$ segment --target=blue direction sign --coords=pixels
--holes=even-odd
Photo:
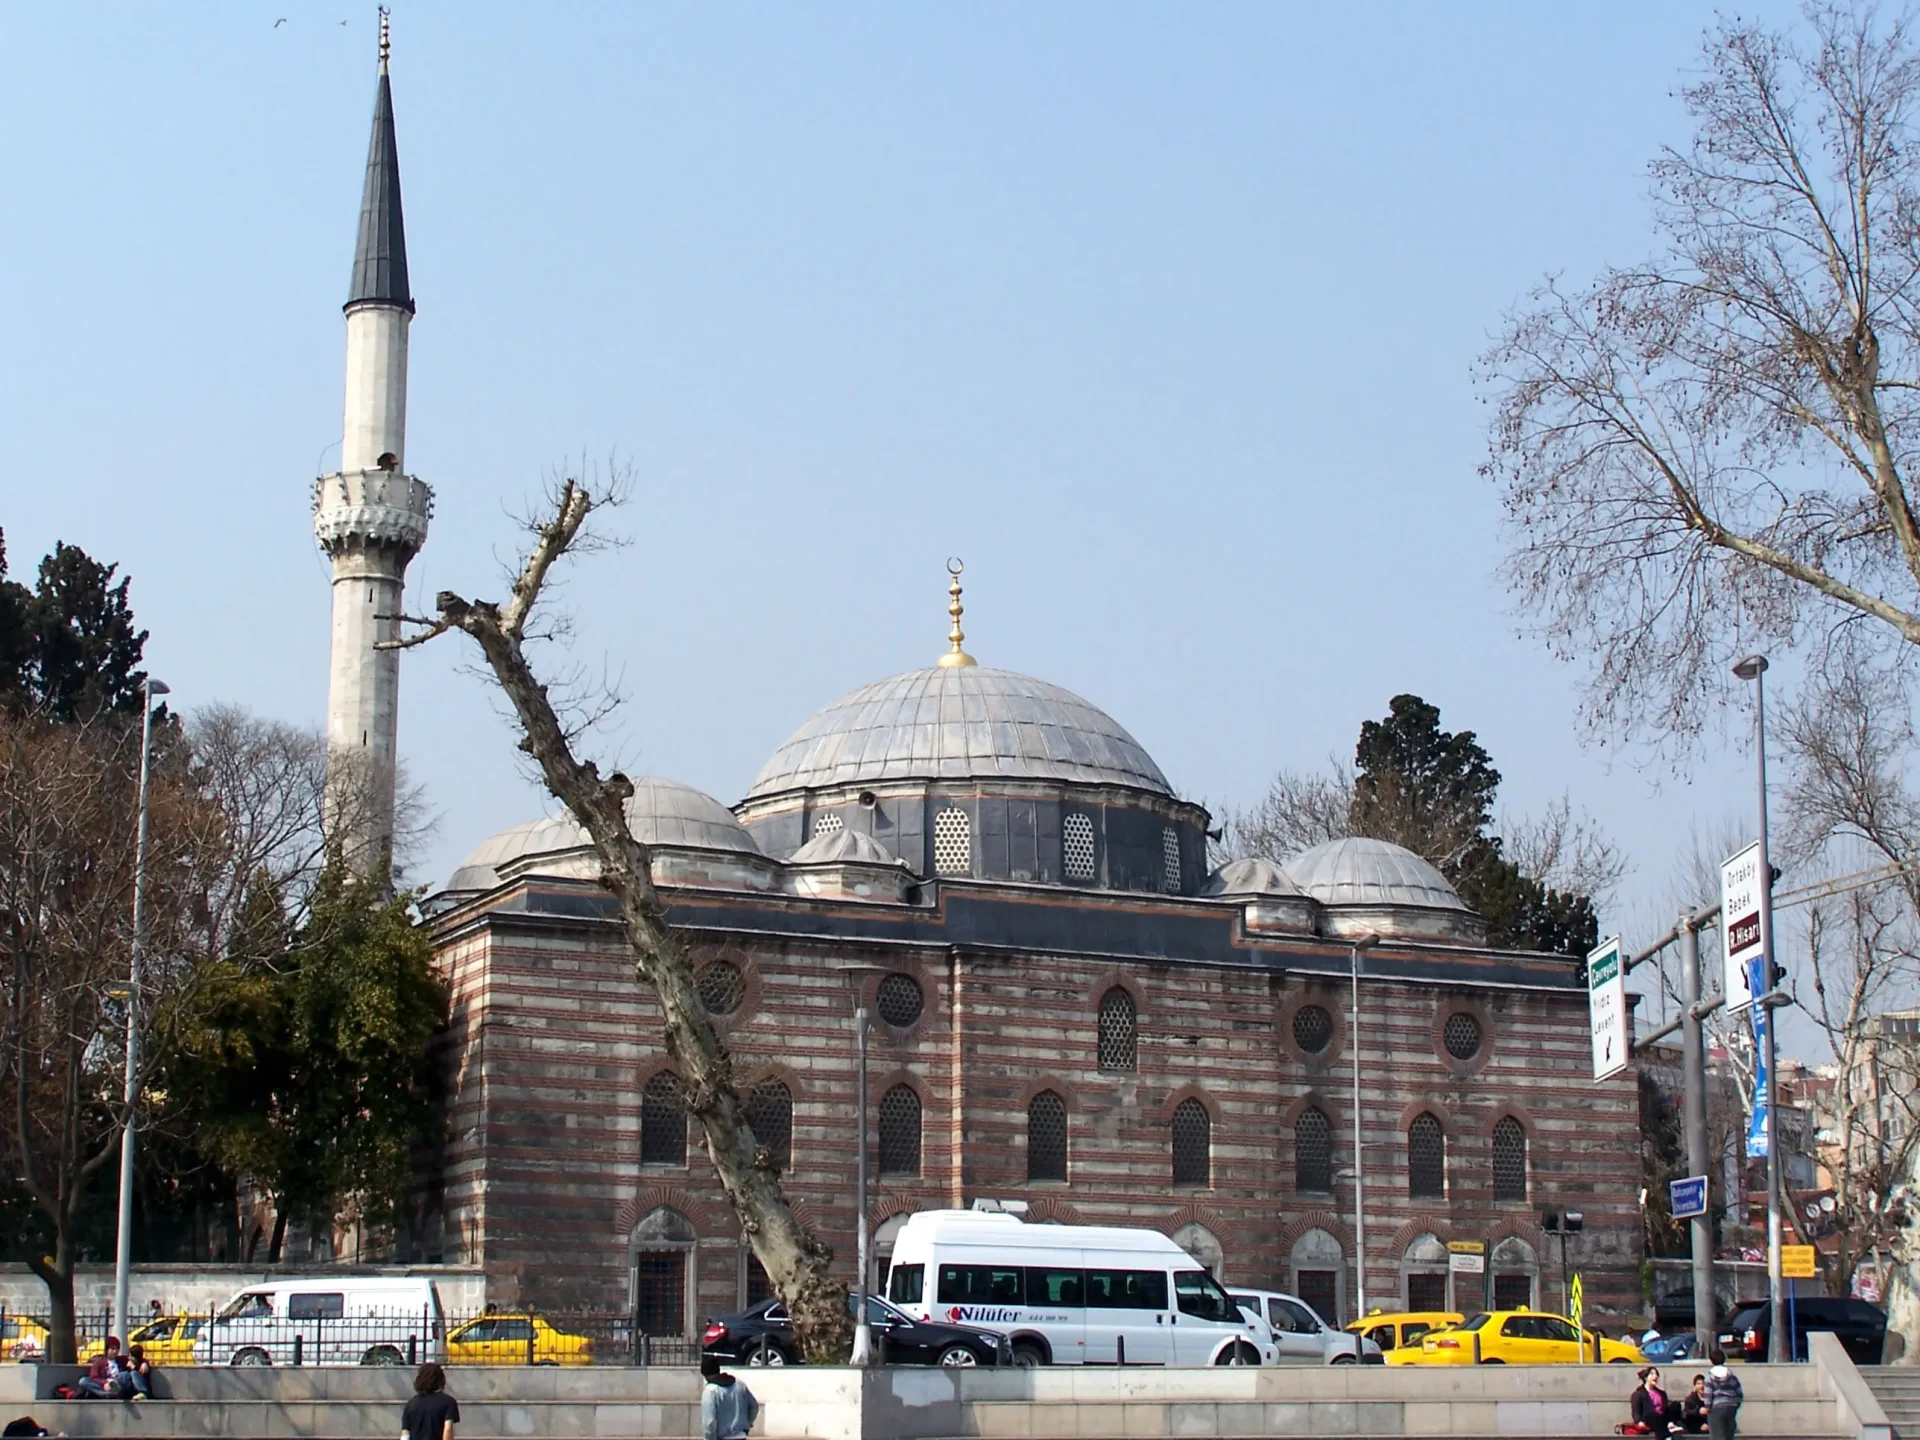
[[[1671,1212],[1676,1220],[1706,1215],[1708,1209],[1708,1179],[1704,1175],[1670,1180]]]

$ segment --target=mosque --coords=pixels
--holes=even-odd
[[[779,1161],[787,1197],[851,1279],[856,1251],[856,1004],[868,1010],[869,1220],[877,1284],[905,1215],[931,1206],[1001,1205],[1035,1222],[1132,1224],[1162,1229],[1230,1282],[1291,1290],[1337,1321],[1366,1309],[1563,1305],[1562,1268],[1540,1227],[1542,1208],[1582,1210],[1587,1227],[1570,1248],[1592,1312],[1637,1305],[1642,1232],[1636,1083],[1591,1081],[1586,998],[1576,961],[1498,950],[1437,870],[1412,852],[1372,839],[1338,839],[1280,863],[1248,858],[1209,869],[1207,810],[1181,796],[1127,729],[1091,702],[1046,681],[979,663],[966,651],[959,567],[950,566],[947,649],[804,716],[733,806],[666,778],[639,779],[627,811],[676,925],[696,951],[701,996],[730,1048],[756,1133]],[[628,1311],[647,1334],[683,1336],[765,1294],[765,1283],[688,1124],[654,998],[636,979],[624,935],[581,830],[568,818],[538,818],[480,842],[425,907],[434,952],[452,987],[453,1024],[440,1043],[449,1122],[402,1258],[483,1266],[496,1301]],[[390,775],[397,744],[398,653],[374,647],[390,633],[407,563],[424,543],[434,496],[404,469],[406,344],[415,309],[406,258],[393,104],[384,43],[347,321],[348,376],[342,470],[315,483],[315,532],[334,566],[330,740]],[[391,820],[373,814],[357,843],[384,847]]]

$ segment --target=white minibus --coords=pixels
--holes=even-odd
[[[1266,1321],[1244,1314],[1201,1264],[1156,1230],[1026,1223],[1008,1213],[944,1210],[912,1214],[895,1238],[887,1298],[918,1319],[967,1324],[1005,1333],[1017,1365],[1074,1364],[1193,1365],[1278,1363],[1275,1341]]]
[[[203,1329],[195,1347],[200,1364],[244,1366],[327,1365],[405,1365],[443,1358],[444,1320],[436,1285],[430,1278],[414,1276],[336,1276],[264,1281],[235,1293]]]

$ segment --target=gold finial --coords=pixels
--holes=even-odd
[[[382,75],[388,74],[391,45],[390,38],[390,12],[387,6],[381,4],[378,8],[379,32],[379,68]]]
[[[963,562],[955,556],[947,561],[947,569],[951,579],[949,613],[953,621],[949,632],[950,650],[939,658],[938,665],[942,667],[971,667],[978,663],[963,648],[964,635],[961,626],[962,605],[960,576],[964,569]]]

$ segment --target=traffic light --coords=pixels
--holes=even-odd
[[[1784,984],[1788,975],[1786,968],[1777,962],[1773,962],[1770,966],[1771,975],[1770,990],[1779,990]]]

